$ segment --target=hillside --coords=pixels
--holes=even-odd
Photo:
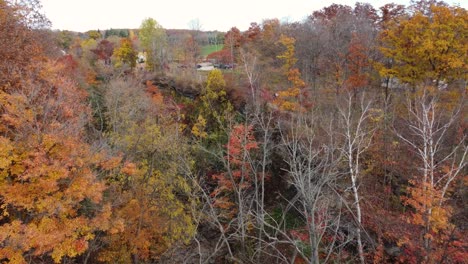
[[[361,3],[351,6],[335,4],[313,11],[304,21],[291,23],[274,18],[251,24],[248,30],[242,31],[235,27],[226,32],[163,28],[155,18],[143,18],[139,28],[96,29],[85,32],[53,30],[38,1],[0,1],[0,263],[465,263],[468,258],[467,205],[468,121],[467,117],[468,11],[462,7],[429,0],[416,1],[409,6],[389,4],[379,7]]]

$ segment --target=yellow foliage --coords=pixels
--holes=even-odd
[[[380,64],[378,68],[382,76],[396,77],[403,82],[414,84],[427,80],[435,80],[440,81],[459,78],[463,78],[468,68],[468,59],[466,55],[468,52],[468,38],[459,36],[468,36],[468,14],[465,9],[458,7],[436,6],[432,4],[429,16],[419,11],[407,19],[403,20],[399,23],[391,23],[388,28],[381,33],[381,39],[383,43],[380,49],[384,55],[394,60],[394,66],[386,67]]]
[[[7,138],[0,136],[0,184],[3,179],[3,178],[7,176],[7,171],[6,169],[10,167],[12,161],[13,147],[10,140]]]
[[[301,75],[298,69],[294,67],[297,60],[295,57],[295,50],[294,46],[295,42],[295,39],[282,35],[280,39],[280,43],[287,49],[280,55],[277,57],[284,61],[283,69],[288,80],[291,83],[292,87],[278,92],[278,95],[273,102],[276,105],[283,111],[303,111],[304,109],[301,105],[301,91],[305,86],[305,82],[301,79]]]
[[[283,54],[276,56],[280,59],[284,60],[285,64],[284,62],[283,68],[286,74],[294,67],[297,61],[295,57],[295,46],[294,48],[295,43],[295,39],[281,34],[279,42],[287,49],[282,53]]]
[[[231,103],[227,98],[226,85],[222,72],[218,68],[209,73],[205,88],[205,90],[200,97],[199,104],[199,111],[196,124],[192,128],[192,133],[199,133],[198,137],[207,139],[210,141],[216,141],[222,134],[227,124],[227,120],[231,117],[234,109]]]
[[[207,136],[207,134],[205,131],[206,125],[206,121],[203,117],[202,115],[199,115],[197,119],[197,121],[192,128],[192,134],[197,137],[204,138],[208,137]]]
[[[122,152],[124,159],[115,167],[118,160],[108,162],[100,166],[114,168],[108,172],[107,182],[111,191],[109,197],[115,205],[112,212],[113,223],[107,230],[107,234],[103,239],[106,246],[99,254],[99,260],[110,263],[127,263],[132,262],[132,255],[141,260],[152,262],[156,261],[158,257],[175,243],[188,241],[196,230],[190,213],[191,203],[182,202],[180,197],[188,197],[192,189],[183,177],[180,160],[186,157],[188,151],[179,129],[178,116],[170,114],[169,107],[165,105],[163,101],[157,102],[148,97],[147,92],[158,92],[155,86],[147,85],[147,90],[130,87],[117,91],[109,89],[110,95],[114,95],[118,92],[124,92],[130,99],[121,101],[122,95],[115,96],[113,100],[118,100],[116,105],[112,100],[107,102],[109,106],[119,105],[115,110],[115,115],[109,115],[110,123],[116,127],[107,134],[110,143],[115,151]],[[119,88],[111,85],[111,89]]]

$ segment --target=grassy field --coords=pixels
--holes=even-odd
[[[201,54],[204,58],[205,57],[211,53],[214,52],[221,50],[223,48],[223,44],[219,44],[221,45],[206,45],[201,47]]]

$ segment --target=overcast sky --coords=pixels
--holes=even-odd
[[[93,29],[126,28],[138,28],[144,18],[151,17],[155,19],[166,29],[180,29],[189,28],[190,20],[199,19],[202,30],[213,30],[226,31],[235,26],[241,30],[247,30],[251,22],[260,22],[264,19],[277,18],[281,20],[300,21],[313,12],[334,3],[345,4],[353,6],[356,1],[348,0],[233,0],[229,1],[217,0],[104,0],[42,0],[43,8],[46,15],[52,22],[53,29],[70,30],[82,32]],[[393,2],[403,4],[408,4],[410,0],[368,0],[376,9],[386,3]],[[468,0],[449,0],[448,3],[458,3],[463,7],[467,8]]]

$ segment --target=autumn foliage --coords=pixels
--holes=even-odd
[[[197,30],[166,30],[152,18],[145,18],[139,30],[91,30],[85,33],[50,30],[50,23],[41,12],[39,0],[0,0],[0,263],[376,263],[467,263],[466,199],[468,152],[466,90],[468,14],[465,8],[431,0],[412,1],[410,6],[387,4],[379,8],[361,2],[351,6],[336,4],[314,11],[303,21],[291,23],[274,18],[251,24],[245,32],[233,27],[225,33]],[[224,43],[223,49],[208,55],[208,59],[231,66],[227,69],[197,70],[194,66],[202,60],[200,52],[213,43]]]
[[[222,210],[222,217],[228,220],[232,219],[238,211],[235,195],[238,192],[243,192],[252,187],[254,182],[258,180],[257,177],[250,167],[248,160],[249,158],[258,147],[257,143],[252,133],[252,127],[240,124],[234,126],[230,134],[229,140],[226,146],[226,152],[225,160],[227,167],[227,171],[220,174],[213,175],[213,179],[217,180],[217,187],[211,194],[211,196],[215,197],[214,206]]]
[[[24,66],[20,69],[28,73],[14,86],[7,89],[4,85],[0,93],[0,154],[0,213],[0,242],[3,246],[0,250],[0,258],[9,260],[13,263],[26,263],[26,258],[33,258],[43,256],[50,256],[54,262],[59,262],[65,257],[74,257],[85,252],[88,248],[88,241],[93,239],[97,230],[107,230],[109,226],[110,207],[103,204],[104,183],[98,179],[93,168],[100,157],[91,151],[90,147],[82,138],[84,131],[84,125],[89,116],[89,108],[83,103],[87,94],[78,88],[73,82],[62,76],[62,64],[56,64],[38,55],[31,59],[31,63]]]
[[[287,78],[290,83],[290,87],[287,88],[278,92],[278,95],[274,102],[281,110],[290,111],[303,111],[302,95],[303,97],[303,89],[305,86],[305,82],[301,79],[301,75],[299,69],[295,67],[297,60],[295,57],[294,39],[286,36],[281,36],[280,42],[286,49],[278,58],[282,59],[284,63],[283,69]]]
[[[431,4],[428,8],[428,10],[416,10],[415,14],[411,18],[388,22],[387,29],[381,33],[381,39],[383,43],[381,50],[383,54],[390,58],[394,59],[395,63],[389,67],[382,70],[383,75],[399,77],[402,81],[413,84],[420,81],[435,80],[438,85],[440,81],[449,81],[461,77],[466,73],[467,61],[466,54],[468,50],[467,39],[459,36],[463,36],[467,34],[467,11],[459,7],[452,7]],[[423,13],[427,11],[428,14]]]
[[[226,63],[224,64],[232,63],[234,58],[232,56],[231,52],[227,49],[222,49],[222,50],[214,52],[208,55],[207,58],[209,60],[214,59],[219,63]]]

